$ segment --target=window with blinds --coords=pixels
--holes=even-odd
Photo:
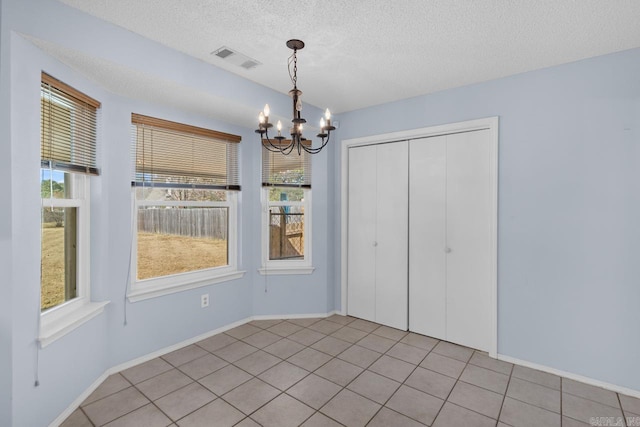
[[[290,154],[286,155],[279,152],[273,152],[264,147],[267,142],[263,142],[262,155],[262,186],[292,187],[305,188],[311,188],[311,155],[302,149],[299,154],[294,150]],[[291,141],[285,140],[281,144],[288,145]],[[310,144],[310,140],[304,142]]]
[[[90,268],[91,264],[90,217],[89,209],[91,176],[99,174],[96,157],[97,149],[97,123],[100,103],[72,87],[43,72],[41,76],[41,130],[40,209],[40,274],[41,320],[39,332],[39,342],[43,347],[74,329],[85,321],[77,319],[91,318],[102,310],[105,303],[91,303]]]
[[[100,103],[45,73],[42,73],[41,84],[41,168],[94,175],[99,173],[96,160],[97,113]]]
[[[203,189],[240,190],[239,175],[238,144],[242,140],[239,136],[141,115],[132,114],[132,184],[138,186]]]

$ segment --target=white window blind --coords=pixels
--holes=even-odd
[[[136,114],[132,114],[132,157],[134,164],[132,168],[132,184],[137,186],[236,190],[240,190],[238,150],[239,136]]]
[[[268,151],[263,142],[262,155],[262,186],[294,187],[303,188],[311,188],[311,155],[302,149],[299,153],[295,150],[286,155],[279,152]],[[288,145],[291,141],[284,140],[281,144]],[[310,141],[305,141],[305,143],[310,143]]]
[[[42,73],[41,86],[41,167],[65,171],[95,175],[99,174],[96,159],[97,110],[100,106],[99,102],[85,95],[45,73]]]

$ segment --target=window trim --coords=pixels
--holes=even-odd
[[[227,191],[227,201],[222,202],[216,201],[207,202],[197,201],[138,201],[136,197],[136,187],[132,187],[131,195],[133,208],[132,215],[132,238],[130,271],[131,275],[127,297],[129,302],[136,302],[187,290],[238,279],[244,277],[245,271],[238,270],[238,194],[234,191]],[[210,268],[140,280],[137,279],[137,216],[138,208],[142,206],[188,206],[211,207],[228,207],[228,228],[227,239],[228,265]]]
[[[38,340],[42,349],[102,312],[109,301],[97,302],[92,302],[90,295],[90,202],[90,178],[87,174],[71,173],[73,181],[73,197],[64,199],[49,198],[41,199],[41,207],[77,207],[77,240],[76,254],[77,260],[76,283],[76,297],[70,300],[40,312],[40,328]],[[42,292],[42,278],[39,288]]]
[[[262,205],[261,226],[261,266],[257,271],[262,275],[289,275],[312,274],[315,269],[312,264],[312,193],[311,188],[303,188],[304,192],[304,201],[300,202],[296,201],[276,201],[268,202],[269,192],[274,186],[266,186],[261,188],[261,201]],[[304,206],[304,259],[288,260],[269,260],[270,241],[269,218],[269,208],[275,206]]]

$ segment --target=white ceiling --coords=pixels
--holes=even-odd
[[[400,0],[396,1],[350,0],[61,0],[65,3],[153,40],[283,93],[287,93],[291,87],[287,71],[287,59],[291,52],[284,44],[289,38],[303,39],[307,46],[298,53],[298,82],[304,101],[321,108],[328,106],[335,112],[342,112],[493,79],[640,46],[640,0]],[[222,46],[227,46],[263,63],[258,67],[247,71],[209,54]]]

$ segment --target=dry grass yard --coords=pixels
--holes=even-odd
[[[143,279],[221,266],[227,265],[227,245],[225,240],[202,238],[195,238],[173,235],[166,235],[151,233],[138,233],[138,279]]]
[[[59,304],[64,302],[64,227],[55,227],[55,224],[45,224],[45,228],[42,231],[42,282],[41,305],[42,310]]]
[[[227,246],[226,241],[203,238],[193,238],[182,236],[147,233],[138,233],[138,279],[143,279],[226,265],[227,261]],[[46,224],[42,235],[42,283],[41,306],[43,310],[64,302],[64,227],[55,227],[52,223],[50,227]]]

